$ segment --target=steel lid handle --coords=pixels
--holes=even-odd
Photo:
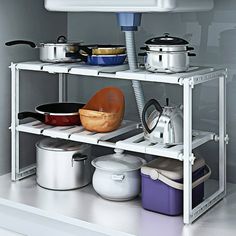
[[[149,100],[145,105],[142,113],[142,122],[145,129],[148,133],[149,133],[153,132],[157,125],[162,114],[163,110],[163,109],[157,100],[153,99]],[[152,104],[159,113],[159,116],[157,121],[155,125],[152,129],[149,128],[146,121],[146,115],[148,108],[152,106]]]

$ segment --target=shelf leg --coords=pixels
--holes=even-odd
[[[226,192],[226,139],[225,141],[226,135],[226,77],[222,75],[219,79],[219,187],[221,192],[222,190],[225,194]]]
[[[189,224],[191,223],[192,209],[192,162],[191,158],[193,157],[192,152],[192,88],[189,82],[190,81],[186,79],[184,82],[183,89],[183,94],[184,100],[183,98],[184,110],[184,154],[183,152],[184,158],[183,164],[184,166],[184,191],[183,196],[184,194],[183,204],[184,208],[183,211],[183,220],[185,224]]]
[[[16,182],[18,175],[20,171],[19,150],[19,133],[16,129],[16,128],[19,124],[18,116],[19,110],[19,77],[20,71],[16,68],[16,64],[11,63],[11,90],[12,88],[11,95],[11,103],[12,101],[11,108],[11,121],[12,119],[11,128],[11,166],[12,180]]]
[[[67,88],[68,90],[67,86],[68,82],[67,84],[67,75],[65,74],[59,74],[59,102],[66,102],[68,99]]]

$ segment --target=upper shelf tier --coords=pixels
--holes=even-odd
[[[210,10],[214,7],[214,0],[147,0],[143,1],[137,0],[118,0],[120,1],[114,0],[45,0],[45,9],[52,11],[75,12],[178,12],[201,11]]]
[[[118,66],[95,66],[87,65],[83,63],[62,63],[56,64],[40,62],[36,61],[37,62],[25,62],[13,64],[10,66],[15,66],[17,69],[22,70],[41,71],[51,73],[59,73],[76,75],[95,76],[99,78],[110,78],[132,80],[137,80],[142,81],[164,83],[184,85],[183,84],[184,79],[191,79],[191,84],[193,85],[208,81],[219,77],[225,74],[225,70],[219,69],[219,70],[208,67],[190,67],[189,72],[171,74],[163,73],[155,73],[149,72],[143,69],[139,69],[138,71],[134,72],[130,71],[127,64]]]

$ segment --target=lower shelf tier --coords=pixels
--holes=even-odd
[[[162,156],[175,159],[183,160],[183,145],[178,145],[168,146],[161,144],[153,144],[148,141],[144,139],[144,135],[142,129],[139,128],[139,124],[135,122],[131,121],[124,121],[119,129],[109,133],[98,133],[86,131],[82,126],[55,127],[46,125],[37,121],[19,125],[16,129],[17,131],[22,132],[46,136],[55,138],[59,138],[74,141],[86,143],[108,147],[121,149],[125,150],[130,151],[159,156]],[[215,134],[210,132],[200,131],[193,131],[193,136],[192,143],[193,149],[198,147],[209,141],[214,140]]]

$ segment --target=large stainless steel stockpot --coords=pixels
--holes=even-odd
[[[80,49],[80,43],[68,43],[66,37],[64,36],[59,36],[56,43],[41,43],[37,46],[34,42],[23,40],[17,40],[8,42],[5,44],[6,46],[23,45],[28,45],[33,48],[39,48],[40,52],[40,60],[44,62],[58,63],[61,62],[73,62],[80,61],[80,59],[74,55],[73,53],[77,53]],[[71,56],[68,56],[67,53],[71,53],[73,54]]]
[[[80,143],[57,139],[46,138],[36,144],[36,166],[37,164],[36,179],[37,183],[42,187],[53,190],[68,190],[73,189],[80,188],[87,185],[91,182],[92,178],[91,153],[91,146],[87,144],[80,144]]]
[[[157,72],[163,72],[170,73],[183,72],[189,69],[190,60],[190,56],[195,56],[195,53],[189,53],[195,48],[187,46],[190,44],[185,40],[180,38],[174,37],[169,36],[169,34],[164,34],[164,36],[153,38],[145,42],[146,46],[141,48],[142,50],[146,50],[146,52],[139,55],[145,56],[145,66],[148,71]]]

